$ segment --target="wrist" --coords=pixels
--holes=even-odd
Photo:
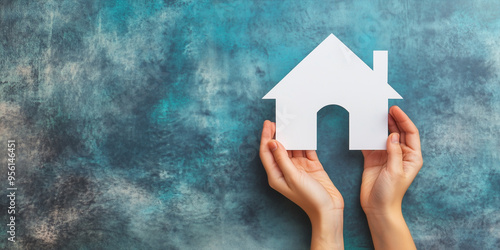
[[[372,217],[374,218],[383,219],[387,219],[401,216],[402,218],[402,212],[401,205],[395,205],[393,206],[389,206],[381,208],[367,208],[363,207],[363,210],[368,219]]]
[[[343,236],[343,209],[337,209],[326,213],[319,214],[316,216],[310,217],[311,221],[312,229],[311,245],[311,249],[344,249]]]
[[[376,249],[415,249],[415,247],[411,234],[403,216],[401,209],[391,209],[380,211],[371,211],[365,212],[372,237],[374,245]]]
[[[371,211],[367,213],[365,212],[369,226],[377,231],[382,231],[396,227],[396,226],[404,224],[406,227],[406,223],[401,210],[388,210],[383,212],[377,211]]]

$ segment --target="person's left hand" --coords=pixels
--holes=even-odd
[[[316,231],[319,235],[323,228],[338,235],[340,229],[340,239],[342,235],[342,225],[344,202],[340,193],[334,185],[325,171],[314,150],[298,150],[288,151],[277,141],[273,139],[276,128],[275,124],[266,120],[263,127],[260,149],[260,157],[267,173],[269,184],[272,188],[279,192],[298,205],[306,212],[310,219],[313,227],[313,235],[312,248],[317,248],[313,245],[318,242],[314,240]],[[341,239],[334,240],[340,244]]]

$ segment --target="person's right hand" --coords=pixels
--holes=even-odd
[[[397,106],[390,107],[389,126],[390,135],[387,140],[387,150],[366,150],[362,151],[365,160],[362,181],[360,199],[361,205],[367,217],[375,247],[383,249],[408,249],[415,248],[411,235],[402,215],[401,207],[403,197],[412,182],[423,165],[420,142],[419,131],[413,123],[403,111]]]

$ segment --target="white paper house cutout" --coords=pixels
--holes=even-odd
[[[317,112],[322,108],[328,105],[338,105],[346,109],[349,113],[349,150],[385,150],[388,133],[388,99],[403,99],[388,83],[388,51],[373,51],[373,70],[358,57],[332,33],[322,42],[308,55],[269,92],[262,99],[276,99],[276,139],[282,143],[287,150],[316,150],[317,144]]]

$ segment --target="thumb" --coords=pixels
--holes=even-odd
[[[278,141],[274,140],[270,140],[268,143],[269,150],[271,151],[277,164],[285,176],[289,176],[290,177],[295,174],[297,173],[297,169],[295,167],[293,163],[290,159],[287,152],[283,146]]]
[[[389,171],[393,173],[399,173],[404,170],[403,169],[403,165],[402,163],[403,157],[399,139],[400,135],[397,133],[391,133],[388,138],[387,141],[387,151],[388,155],[387,166]]]

